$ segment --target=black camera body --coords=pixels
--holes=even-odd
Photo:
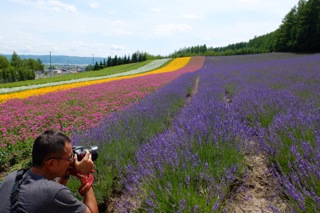
[[[95,161],[98,157],[98,152],[97,154],[98,146],[92,146],[88,149],[86,149],[82,146],[73,146],[73,153],[76,154],[77,154],[78,161],[81,161],[86,154],[86,150],[88,150],[90,152],[92,161]]]

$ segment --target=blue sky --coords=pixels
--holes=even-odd
[[[297,5],[298,0],[158,0],[1,0],[0,17],[2,28],[0,35],[0,53],[11,54],[15,51],[18,55],[29,54],[47,55],[51,51],[52,55],[87,56],[91,57],[92,55],[102,57],[130,54],[138,50],[155,55],[167,55],[181,48],[186,47],[205,44],[209,47],[219,47],[238,42],[247,41],[255,36],[266,34],[277,29],[285,16],[293,6]]]

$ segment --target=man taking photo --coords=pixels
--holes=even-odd
[[[98,213],[98,208],[96,198],[92,186],[94,178],[92,173],[94,166],[90,152],[86,150],[86,155],[79,162],[76,154],[73,153],[71,141],[68,137],[59,131],[52,130],[48,130],[37,137],[33,145],[32,154],[32,168],[22,173],[22,170],[16,171],[8,175],[0,185],[0,213],[7,213],[21,212],[36,213],[42,212],[51,213]],[[83,197],[83,202],[76,199],[72,193],[66,186],[66,185],[71,174],[80,180],[81,185],[78,191]]]

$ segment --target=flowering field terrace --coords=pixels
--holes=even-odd
[[[168,58],[166,59],[162,59],[154,60],[142,66],[135,69],[132,69],[128,71],[122,71],[124,70],[119,68],[122,72],[117,72],[118,71],[113,66],[111,71],[111,69],[104,69],[98,72],[96,71],[93,73],[98,76],[90,77],[81,77],[80,79],[78,75],[76,79],[58,81],[47,83],[40,83],[28,85],[21,86],[9,87],[0,88],[0,94],[7,93],[11,93],[20,91],[33,89],[40,88],[49,87],[66,84],[96,80],[110,78],[122,76],[126,76],[141,73],[150,71],[159,68],[170,60],[172,59]],[[86,72],[84,73],[78,73],[81,74],[92,75],[92,72]],[[128,67],[132,67],[134,65],[129,66],[124,68],[128,70]],[[68,78],[74,77],[74,75],[69,75]],[[110,74],[108,73],[110,72],[116,72],[118,73]],[[22,82],[14,82],[17,83],[22,84]],[[63,77],[66,78],[66,76]],[[51,80],[53,79],[48,79]]]
[[[129,78],[151,74],[167,72],[171,72],[183,67],[189,62],[190,58],[189,56],[184,58],[180,58],[174,60],[166,66],[158,69],[152,70],[155,66],[151,66],[147,65],[131,71],[123,72],[128,76],[123,76],[124,74],[119,73],[114,75],[85,79],[78,79],[72,80],[65,82],[66,81],[58,82],[53,82],[52,84],[32,85],[29,87],[34,89],[28,89],[28,85],[27,87],[18,88],[18,92],[10,92],[16,90],[13,88],[9,89],[9,92],[10,93],[0,94],[0,104],[11,99],[17,98],[21,99],[30,97],[32,96],[45,94],[47,93],[60,91],[86,86],[118,80],[122,79]],[[151,62],[152,65],[159,65],[156,63]],[[165,62],[165,59],[160,61]],[[151,70],[150,72],[146,72]]]
[[[111,112],[121,110],[128,107],[142,98],[181,75],[188,72],[192,72],[197,68],[202,67],[203,61],[189,58],[180,58],[174,60],[164,67],[148,73],[140,74],[133,76],[95,81],[85,84],[84,82],[73,85],[61,85],[60,92],[55,88],[44,88],[36,89],[36,93],[32,90],[17,93],[17,98],[11,99],[1,104],[0,113],[0,128],[1,140],[0,145],[1,165],[7,165],[14,164],[22,157],[29,156],[31,147],[30,145],[33,141],[35,136],[39,134],[44,130],[48,128],[57,128],[70,135],[72,131],[80,131],[96,125],[107,115]],[[26,93],[28,97],[19,94]]]

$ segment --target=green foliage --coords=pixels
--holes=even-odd
[[[154,197],[153,201],[146,200],[140,210],[146,210],[150,209],[159,212],[192,212],[197,209],[201,212],[212,212],[216,202],[223,198],[223,195],[226,195],[229,190],[228,184],[223,188],[217,189],[216,186],[221,184],[220,181],[227,181],[221,179],[226,171],[234,165],[239,165],[238,174],[241,174],[244,170],[243,163],[244,155],[238,149],[235,141],[220,141],[218,146],[214,143],[212,143],[212,139],[204,138],[203,137],[201,145],[197,142],[193,142],[193,150],[199,159],[200,164],[196,165],[191,162],[186,162],[184,154],[182,150],[179,157],[180,161],[179,164],[174,166],[169,164],[161,171],[156,169],[156,174],[150,178],[145,185],[144,188],[149,195],[148,197]]]
[[[35,79],[35,71],[41,71],[44,69],[44,65],[42,63],[40,59],[36,60],[32,59],[21,59],[19,55],[18,54],[14,52],[11,58],[10,63],[4,56],[0,56],[0,82],[4,83],[29,80],[34,79]]]
[[[163,173],[156,178],[152,178],[147,185],[146,189],[151,196],[155,198],[151,203],[149,200],[145,201],[141,208],[141,211],[151,209],[160,212],[183,212],[193,212],[193,209],[197,207],[203,212],[210,212],[218,198],[217,194],[214,194],[214,190],[212,185],[210,182],[200,170],[203,165],[199,166],[195,168],[191,165],[187,165],[187,169],[180,166],[173,169],[168,166]]]
[[[314,149],[316,144],[315,142],[316,140],[314,132],[310,129],[301,130],[304,128],[302,127],[292,127],[294,128],[289,128],[287,132],[278,131],[277,134],[282,144],[281,146],[281,150],[276,154],[272,157],[270,159],[271,162],[275,163],[279,163],[283,172],[288,175],[291,170],[290,166],[288,162],[292,163],[295,162],[296,157],[295,157],[290,149],[293,145],[297,145],[298,146],[298,150],[303,156],[303,152],[301,147],[301,143],[296,143],[296,141],[308,141]]]
[[[295,7],[291,9],[291,10],[285,17],[282,24],[278,30],[276,32],[275,46],[277,51],[293,51],[295,44],[295,33],[296,29],[295,22],[295,18],[297,11],[296,7]]]
[[[184,57],[188,56],[205,55],[208,51],[208,49],[206,45],[205,44],[203,45],[194,46],[190,47],[186,48],[186,47],[174,52],[174,53],[169,56],[171,57]]]
[[[10,63],[6,57],[4,56],[0,56],[0,70],[3,69],[7,68],[8,67]]]
[[[130,56],[125,55],[122,57],[120,57],[116,55],[113,57],[110,56],[102,61],[99,62],[101,63],[96,62],[94,67],[93,70],[99,70],[108,67],[116,66],[126,64],[142,62],[147,60],[151,60],[163,58],[164,57],[158,56],[153,56],[145,52],[144,53],[142,52],[137,51]]]
[[[2,171],[5,169],[10,168],[11,171],[22,168],[29,167],[31,166],[31,160],[30,158],[32,149],[33,141],[31,140],[28,140],[24,141],[18,141],[17,143],[13,144],[6,144],[6,146],[0,146],[0,171]]]
[[[296,52],[320,52],[320,39],[319,41],[320,33],[320,0],[300,0],[297,7],[292,8],[288,14],[285,17],[280,27],[276,32],[275,45],[275,51]]]
[[[10,65],[14,67],[21,67],[23,62],[22,61],[22,60],[15,51],[12,55],[10,62]]]
[[[169,56],[172,57],[177,57],[198,56],[198,55],[205,56],[211,56],[234,55],[238,55],[253,54],[269,52],[269,48],[273,47],[272,46],[272,41],[271,36],[272,38],[273,34],[266,34],[268,35],[257,37],[256,37],[248,42],[242,42],[234,44],[231,44],[225,47],[209,48],[206,47],[206,45],[200,46],[194,46],[186,48],[180,49],[179,51],[175,51],[174,53]]]

